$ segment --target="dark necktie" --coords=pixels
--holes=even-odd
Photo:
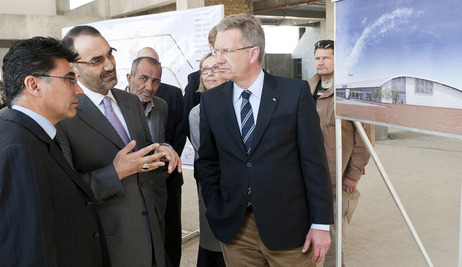
[[[241,94],[242,99],[241,106],[240,115],[241,113],[241,135],[246,148],[247,153],[249,153],[251,148],[253,133],[255,126],[252,107],[249,101],[249,99],[251,92],[248,90],[244,90]]]
[[[249,101],[249,96],[250,98],[251,91],[245,89],[241,94],[242,99],[241,106],[241,134],[243,141],[245,145],[247,154],[250,154],[253,133],[255,126],[252,107]],[[250,179],[249,184],[247,192],[247,206],[250,206],[252,201],[251,192]]]
[[[107,96],[103,98],[103,103],[105,111],[105,115],[108,120],[117,132],[122,139],[125,144],[129,144],[130,140],[121,122],[115,113],[112,106],[110,97]]]
[[[70,165],[72,169],[74,169],[73,165],[72,156],[70,148],[66,142],[64,140],[63,136],[58,132],[56,132],[56,134],[53,140],[57,145],[60,149],[64,156],[64,157]]]

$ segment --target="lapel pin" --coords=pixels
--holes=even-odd
[[[273,101],[276,102],[276,98],[272,98]]]

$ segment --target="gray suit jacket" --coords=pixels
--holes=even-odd
[[[80,95],[76,117],[60,122],[70,144],[75,168],[93,189],[97,202],[97,206],[100,213],[113,266],[152,266],[154,255],[157,266],[164,266],[163,229],[163,216],[165,212],[166,198],[166,188],[163,175],[159,173],[138,173],[119,180],[112,162],[116,155],[125,145],[116,131],[102,113],[86,95]],[[118,89],[111,90],[121,110],[127,124],[131,138],[137,142],[135,151],[146,146],[151,143],[151,137],[141,104],[137,96]]]
[[[151,110],[146,117],[148,121],[149,126],[152,139],[153,143],[164,143],[166,142],[165,138],[165,134],[167,125],[168,107],[167,102],[160,98],[155,95],[152,100],[154,106]]]

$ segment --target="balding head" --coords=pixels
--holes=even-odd
[[[138,51],[136,58],[143,57],[151,57],[157,59],[159,62],[159,56],[157,52],[153,48],[149,47],[145,47]]]

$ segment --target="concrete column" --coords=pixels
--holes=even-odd
[[[224,10],[225,16],[227,16],[233,14],[238,14],[242,13],[249,14],[253,14],[253,0],[205,0],[205,6],[208,6],[222,4],[224,5]]]
[[[327,0],[326,3],[326,22],[325,33],[326,39],[329,39],[334,40],[335,28],[335,2],[334,4],[331,0]]]
[[[184,10],[193,8],[204,7],[205,5],[204,0],[177,0],[176,2],[176,6],[177,10]]]

